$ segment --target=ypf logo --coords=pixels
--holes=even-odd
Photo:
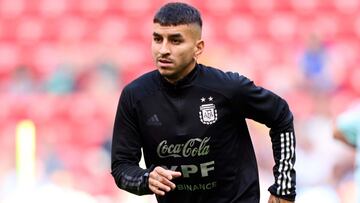
[[[211,103],[209,104],[204,104],[200,106],[199,117],[201,122],[206,125],[210,125],[216,122],[217,118],[217,112],[215,104]],[[204,98],[205,97],[201,98],[201,102],[205,102],[207,100]],[[213,101],[213,98],[211,97],[208,98],[209,101]]]

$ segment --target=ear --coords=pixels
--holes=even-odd
[[[196,43],[194,57],[196,60],[202,53],[205,45],[203,40],[198,40]]]

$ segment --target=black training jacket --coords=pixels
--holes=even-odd
[[[295,200],[295,187],[296,183],[294,166],[295,160],[295,138],[293,124],[293,117],[286,102],[281,98],[270,91],[257,86],[247,78],[236,73],[226,72],[199,64],[184,78],[175,84],[171,84],[164,79],[157,70],[148,73],[133,81],[124,88],[120,98],[115,120],[113,136],[111,164],[112,174],[118,187],[135,194],[140,195],[153,193],[148,189],[148,176],[155,166],[162,166],[182,173],[182,177],[174,179],[177,188],[163,196],[156,196],[159,203],[258,203],[260,198],[258,171],[255,155],[245,119],[248,118],[264,124],[269,127],[275,164],[273,168],[274,184],[269,187],[269,191],[276,196],[289,200]],[[138,164],[141,158],[141,147],[143,151],[147,169],[140,168]]]

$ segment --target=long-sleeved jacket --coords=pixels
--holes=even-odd
[[[162,166],[182,173],[182,177],[175,179],[176,189],[163,196],[157,196],[158,202],[185,203],[193,203],[198,202],[215,203],[244,202],[248,203],[259,202],[259,182],[257,165],[255,155],[245,119],[248,118],[264,124],[269,127],[275,165],[273,169],[275,180],[273,185],[269,187],[269,191],[273,194],[288,200],[294,200],[296,194],[295,189],[296,183],[294,166],[295,160],[295,138],[293,124],[293,117],[286,102],[280,97],[268,90],[257,86],[247,78],[236,73],[225,72],[199,64],[184,78],[173,85],[165,80],[158,71],[149,72],[127,85],[122,92],[119,102],[114,127],[112,147],[112,174],[118,187],[138,195],[151,194],[148,185],[148,176],[155,166]],[[140,168],[138,164],[141,157],[141,147],[143,151],[147,169]]]

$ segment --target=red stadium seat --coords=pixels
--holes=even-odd
[[[59,25],[62,29],[59,29],[59,41],[70,42],[80,41],[84,38],[87,31],[88,26],[88,22],[84,19],[78,16],[67,16],[66,17],[61,19],[61,21]]]
[[[256,32],[256,28],[255,26],[253,17],[249,15],[238,15],[230,18],[225,25],[225,28],[226,34],[229,39],[234,42],[242,42],[251,41],[254,36]]]
[[[275,11],[274,10],[276,6],[276,2],[273,0],[253,0],[248,2],[251,10],[254,14],[264,15],[268,15]]]
[[[40,0],[39,7],[39,12],[41,15],[42,16],[46,18],[61,18],[68,10],[69,12],[69,1],[67,0],[58,0],[54,1],[44,0]]]
[[[357,38],[357,40],[360,40],[360,15],[358,14],[359,15],[355,16],[353,27],[354,32]]]
[[[98,29],[96,29],[97,36],[96,40],[109,44],[117,44],[121,42],[122,40],[126,40],[129,34],[130,36],[131,34],[132,33],[128,33],[128,29],[129,25],[128,21],[126,21],[126,19],[116,16],[106,16],[101,22]]]
[[[278,13],[276,14],[275,14],[269,19],[268,24],[268,31],[270,35],[274,40],[278,41],[287,42],[291,42],[294,38],[297,31],[297,17],[290,13]]]
[[[304,0],[300,1],[296,0],[291,0],[291,4],[293,9],[300,14],[314,14],[318,7],[319,7],[319,2],[321,1],[313,0]]]
[[[107,11],[109,4],[108,6],[108,1],[100,0],[81,0],[79,1],[80,5],[80,9],[82,13],[82,16],[86,16],[99,17]]]
[[[17,65],[19,65],[20,58],[19,53],[19,48],[15,45],[17,44],[7,43],[1,43],[0,41],[0,59],[4,59],[2,60],[0,60],[0,73],[6,73],[6,74],[10,73],[10,71],[14,70]]]
[[[25,0],[10,0],[12,1],[4,0],[0,0],[0,19],[3,18],[15,18],[20,16],[23,14],[25,7]]]
[[[347,1],[341,0],[333,0],[335,7],[338,11],[340,13],[348,14],[352,14],[359,13],[360,11],[360,1],[356,0],[345,0]]]
[[[202,4],[204,5],[203,9],[207,12],[211,13],[215,16],[221,16],[228,15],[232,12],[235,7],[234,6],[236,3],[236,1],[232,0],[222,1],[224,0],[207,0]]]
[[[41,39],[46,30],[43,30],[43,23],[41,19],[40,18],[28,16],[24,16],[19,22],[17,26],[16,32],[17,42],[20,44],[33,44],[38,43]]]

